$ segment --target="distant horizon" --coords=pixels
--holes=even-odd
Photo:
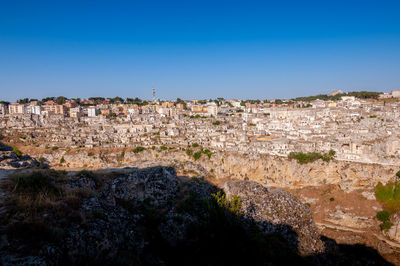
[[[263,100],[261,101],[270,100],[290,100],[301,97],[310,97],[320,95],[330,95],[330,91],[329,93],[319,93],[312,95],[298,95],[293,97],[287,98],[233,98],[229,98],[221,96],[213,98],[206,98],[186,99],[181,97],[166,99],[156,97],[156,101],[160,100],[161,101],[176,101],[177,98],[187,101],[204,100],[214,100],[218,98],[222,98],[227,101],[232,100],[239,100],[243,101],[252,100]],[[31,97],[21,97],[14,100],[9,100],[0,98],[0,101],[6,101],[12,103],[16,102],[23,99],[27,98],[31,101],[36,100],[40,101],[46,98],[55,97],[53,98],[61,97],[65,97],[70,100],[75,99],[87,100],[90,98],[104,98],[105,100],[113,98],[120,97],[125,100],[129,98],[133,99],[138,98],[144,101],[152,101],[152,98],[142,98],[135,96],[129,96],[125,97],[120,95],[112,96],[98,96],[100,95],[85,97],[67,97],[64,95],[59,95],[55,96],[35,97],[29,98]],[[370,92],[385,93],[389,93],[395,89],[389,91],[377,90],[342,90],[344,94],[355,92],[361,92],[365,91]],[[331,92],[341,90],[340,89],[336,90],[331,90]]]
[[[25,0],[17,1],[5,0],[0,2],[0,98],[11,102],[20,98],[42,98],[52,95],[86,98],[94,95],[151,98],[151,85],[156,88],[157,97],[163,99],[206,99],[219,97],[242,99],[286,99],[305,95],[328,94],[331,89],[378,91],[400,90],[400,1],[388,0],[376,1],[370,0],[306,1],[238,1],[234,0],[170,1],[114,1],[98,0],[95,5],[88,1],[53,1],[47,0],[33,1]]]

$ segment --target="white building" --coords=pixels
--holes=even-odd
[[[41,106],[37,105],[30,105],[28,108],[27,112],[32,114],[41,115]]]
[[[27,112],[27,106],[26,104],[12,103],[9,106],[9,113],[12,114],[26,114]]]
[[[400,90],[392,90],[391,95],[393,96],[391,97],[399,98],[400,96]]]
[[[213,116],[217,116],[218,112],[218,106],[214,105],[210,105],[208,106],[207,107],[207,112],[208,114]]]
[[[98,113],[98,109],[94,106],[90,106],[89,108],[88,106],[88,117],[96,117]]]

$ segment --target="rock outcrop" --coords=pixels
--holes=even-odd
[[[12,148],[7,146],[0,142],[0,169],[10,169],[29,168],[39,166],[40,164],[37,160],[26,154],[22,155],[22,154],[18,156],[13,150]]]
[[[241,208],[244,218],[252,222],[256,222],[258,226],[264,234],[272,234],[278,231],[290,242],[296,244],[295,246],[302,255],[321,253],[324,251],[324,245],[320,238],[313,220],[311,211],[308,206],[302,203],[288,192],[278,189],[269,189],[253,181],[229,181],[224,184],[224,190],[229,199],[235,195],[239,196],[242,204]]]

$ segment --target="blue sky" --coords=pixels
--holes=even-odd
[[[157,97],[164,99],[206,99],[219,97],[249,99],[287,98],[325,93],[332,89],[389,91],[400,87],[400,1],[373,0],[299,1],[216,1],[150,1],[39,1],[0,0],[0,99],[12,101],[23,97],[36,98],[62,95],[68,97],[112,96],[150,98],[152,84],[156,89]]]

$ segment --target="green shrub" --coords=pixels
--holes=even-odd
[[[204,154],[208,156],[209,160],[211,158],[212,154],[213,153],[209,150],[207,149],[203,151]]]
[[[157,148],[154,146],[151,147],[153,151],[154,150]]]
[[[13,151],[16,155],[17,157],[21,158],[23,154],[17,147],[13,147]]]
[[[228,210],[236,215],[240,215],[242,214],[240,210],[241,206],[242,206],[240,197],[236,195],[234,195],[230,201],[227,199],[225,193],[219,191],[216,193],[214,193],[211,195],[214,200],[216,200],[217,203],[219,207],[228,209]]]
[[[388,211],[384,210],[383,211],[379,211],[376,216],[377,217],[379,221],[384,222],[389,221],[389,219],[390,215]]]
[[[389,230],[392,226],[393,225],[390,221],[387,221],[383,222],[380,226],[381,230]]]
[[[200,151],[198,152],[197,152],[193,154],[194,160],[196,160],[200,159],[200,158],[202,154]]]
[[[396,174],[397,177],[400,178],[400,172],[399,170]]]
[[[54,146],[51,148],[53,151],[58,150],[58,147],[56,146]]]
[[[134,154],[135,153],[138,153],[144,150],[145,150],[145,148],[140,146],[139,146],[133,149]]]
[[[43,157],[41,157],[37,160],[41,163],[44,163],[45,162],[45,158]]]
[[[379,182],[375,189],[375,195],[378,201],[380,201],[383,205],[385,210],[389,212],[389,214],[396,212],[396,211],[400,210],[400,183],[398,183],[388,182],[385,186],[381,183]]]
[[[168,148],[167,147],[163,145],[163,146],[160,147],[161,150],[167,150]]]
[[[333,202],[334,200],[333,196],[332,198],[331,196],[330,201]]]
[[[217,120],[218,121],[215,121],[211,124],[216,125],[220,125],[221,123],[221,122]]]
[[[194,143],[193,142],[192,147],[197,148],[195,147],[199,147],[199,144],[198,143]]]
[[[300,152],[291,152],[288,156],[288,157],[290,160],[294,159],[298,161],[300,164],[304,164],[316,161],[316,160],[320,159],[326,162],[328,162],[333,159],[334,153],[334,151],[330,151],[329,153],[323,154],[315,152],[306,153]]]
[[[60,164],[66,163],[65,162],[65,160],[63,156],[60,160]]]

